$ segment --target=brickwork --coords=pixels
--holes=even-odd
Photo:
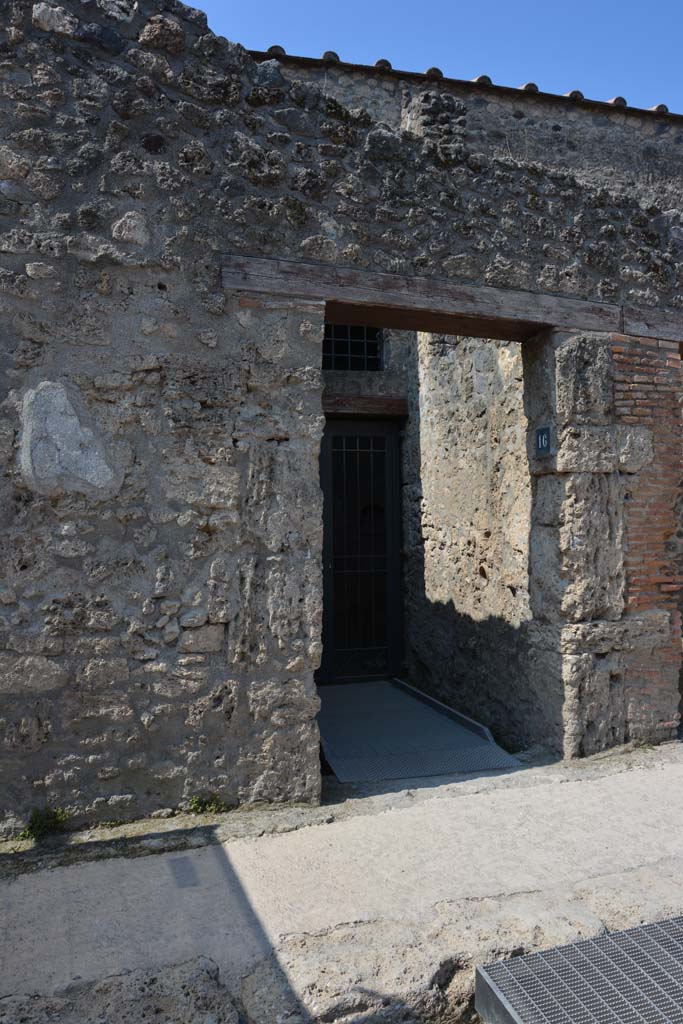
[[[636,739],[640,731],[666,738],[674,735],[678,723],[664,712],[670,707],[671,690],[677,688],[681,666],[681,596],[683,592],[683,568],[675,559],[678,502],[681,492],[681,359],[677,343],[613,335],[615,415],[620,423],[646,428],[651,434],[654,458],[636,476],[630,477],[625,497],[625,598],[627,615],[655,611],[668,611],[670,618],[670,642],[655,650],[635,650],[627,656],[625,688]]]

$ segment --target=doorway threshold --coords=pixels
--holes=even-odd
[[[466,773],[513,770],[520,767],[520,762],[497,745],[486,727],[454,712],[406,684],[393,680],[320,686],[321,709],[319,716],[322,749],[329,765],[339,782],[368,782],[417,778]]]

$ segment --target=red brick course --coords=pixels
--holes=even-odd
[[[649,729],[655,732],[651,738],[666,738],[674,734],[677,724],[670,714],[672,692],[678,692],[681,663],[681,606],[683,595],[683,558],[675,556],[683,547],[676,539],[681,491],[682,454],[681,405],[681,356],[677,343],[612,335],[612,350],[614,365],[614,404],[618,423],[644,426],[652,433],[654,460],[637,474],[625,477],[625,537],[626,615],[664,609],[670,613],[671,635],[669,644],[650,651],[634,651],[627,655],[626,676],[627,699],[636,720],[642,723],[642,739]]]

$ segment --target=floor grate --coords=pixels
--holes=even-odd
[[[476,968],[476,1008],[485,1024],[683,1024],[683,916],[659,923],[643,926]]]

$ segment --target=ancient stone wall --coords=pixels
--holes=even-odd
[[[527,445],[533,481],[530,552],[531,672],[541,694],[545,679],[560,680],[555,707],[555,744],[567,756],[585,755],[622,742],[669,739],[675,736],[679,718],[680,627],[673,597],[681,578],[666,547],[674,531],[674,509],[679,486],[680,362],[669,344],[605,335],[551,333],[524,344],[525,406],[530,426]],[[548,457],[536,456],[535,428],[545,425],[551,429],[551,450]]]
[[[321,527],[316,455],[322,428],[320,358],[323,307],[227,296],[220,284],[221,252],[274,256],[675,309],[683,302],[683,237],[677,119],[615,111],[599,123],[579,108],[520,93],[518,103],[474,87],[424,81],[398,91],[394,80],[308,73],[276,60],[256,61],[241,47],[209,32],[204,15],[175,0],[67,0],[57,3],[0,0],[0,279],[2,510],[5,576],[0,623],[4,805],[21,819],[34,804],[61,803],[78,815],[125,816],[179,802],[194,792],[216,788],[224,799],[315,799],[318,789],[312,672],[319,656]],[[579,594],[586,565],[572,555],[570,595],[598,622],[616,613],[622,568],[601,554],[609,585],[590,599]],[[621,490],[602,469],[592,470],[612,531],[618,531]],[[552,697],[542,705],[562,703],[563,683],[555,670]],[[522,617],[502,578],[499,598]],[[557,637],[537,657],[557,660]],[[562,712],[554,712],[548,730],[562,732]],[[605,726],[600,743],[620,734]]]
[[[396,79],[345,74],[323,66],[311,71],[272,59],[257,64],[242,48],[208,32],[205,16],[175,1],[98,0],[85,6],[66,0],[63,5],[3,0],[2,61],[6,139],[0,158],[6,221],[4,252],[64,247],[84,260],[104,257],[131,263],[139,249],[176,261],[189,252],[204,260],[217,250],[292,257],[639,304],[680,307],[683,277],[683,230],[678,152],[682,129],[678,119],[612,109],[599,117],[560,99],[554,107],[523,92],[515,102],[483,87],[430,82],[396,85]],[[50,208],[58,219],[36,215]]]
[[[680,459],[680,357],[674,343],[595,335],[572,336],[556,332],[523,345],[418,335],[417,374],[409,373],[410,414],[404,440],[405,603],[407,667],[411,680],[447,703],[488,723],[502,741],[517,749],[539,742],[567,756],[590,754],[618,743],[667,739],[675,735],[679,709],[681,571],[675,560]],[[552,446],[546,458],[536,456],[535,429],[549,426]]]
[[[414,683],[457,709],[486,722],[500,739],[518,750],[538,738],[545,722],[529,701],[526,624],[530,618],[528,567],[531,490],[526,444],[521,346],[517,344],[420,334],[419,339],[419,398],[415,410],[416,474],[404,492],[406,511],[406,633],[409,670]]]
[[[414,80],[380,70],[371,74],[326,62],[314,65],[283,58],[280,66],[289,81],[321,90],[329,107],[324,129],[334,135],[335,148],[325,149],[325,157],[351,152],[353,139],[363,147],[353,173],[329,182],[335,217],[318,212],[320,241],[307,240],[301,249],[320,260],[396,272],[425,274],[495,286],[680,308],[683,238],[679,149],[683,140],[683,120],[617,108],[585,109],[561,97],[542,100],[522,91],[515,95],[471,83]],[[339,101],[350,111],[349,131],[335,130],[331,115]],[[370,116],[375,123],[363,125],[361,118]]]
[[[656,162],[659,187],[675,198],[680,194],[680,169],[676,154],[683,141],[683,120],[679,116],[668,116],[616,105],[581,103],[582,97],[539,96],[528,90],[500,89],[485,81],[473,82],[407,74],[382,68],[358,68],[331,61],[305,61],[290,55],[277,58],[287,79],[310,82],[351,109],[363,108],[392,132],[403,129],[420,134],[427,126],[446,143],[459,143],[469,150],[508,164],[530,164],[573,172],[565,181],[579,181],[590,189],[598,183],[613,192],[615,183],[643,192],[651,187],[652,163]]]
[[[70,323],[68,338],[55,338],[54,321],[43,325],[45,344],[32,345],[5,403],[2,424],[4,477],[3,496],[0,686],[2,812],[21,821],[32,807],[48,804],[69,809],[76,817],[114,819],[185,804],[194,796],[218,795],[226,804],[259,800],[315,800],[320,788],[314,671],[320,656],[321,505],[316,462],[322,428],[319,358],[324,308],[276,300],[257,303],[236,300],[209,318],[182,276],[149,272],[93,268],[75,284],[58,270],[50,279],[45,305],[54,304],[54,320],[75,288],[89,299],[86,323]]]

